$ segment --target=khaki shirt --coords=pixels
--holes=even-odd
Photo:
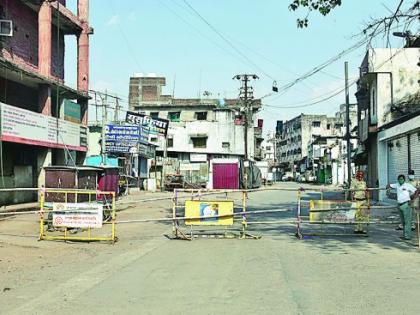
[[[359,179],[354,178],[351,183],[351,189],[357,191],[352,191],[354,198],[354,199],[358,199],[361,200],[366,199],[366,195],[365,191],[367,187],[366,182],[362,180],[363,181],[357,180]]]
[[[420,180],[416,179],[412,180],[408,180],[408,184],[409,183],[415,187],[416,189],[420,189]],[[418,197],[413,201],[413,205],[415,208],[419,208],[420,202],[419,197]]]
[[[415,187],[416,189],[420,189],[420,180],[415,179],[413,180],[408,180],[408,184],[409,183]]]

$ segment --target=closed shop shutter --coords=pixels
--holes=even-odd
[[[402,137],[388,141],[388,182],[393,183],[397,181],[398,175],[403,174],[407,177],[408,171],[408,149],[407,136]]]
[[[415,132],[410,135],[410,140],[411,160],[411,167],[415,172],[416,178],[420,180],[420,132]]]

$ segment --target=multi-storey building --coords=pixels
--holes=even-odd
[[[385,187],[387,183],[394,182],[399,174],[407,174],[410,169],[415,171],[417,178],[420,178],[420,165],[418,157],[420,150],[420,138],[419,134],[420,126],[419,114],[420,108],[420,89],[419,85],[420,73],[418,64],[420,56],[420,48],[409,47],[398,49],[368,49],[360,68],[360,78],[358,82],[358,90],[356,94],[358,102],[359,150],[354,159],[359,166],[367,169],[367,178],[369,187]],[[386,196],[384,190],[375,195],[383,200]]]
[[[5,188],[22,187],[39,187],[45,183],[43,167],[52,164],[66,164],[67,159],[76,163],[83,161],[87,147],[86,134],[89,76],[89,36],[93,31],[89,26],[88,7],[88,0],[78,0],[78,11],[75,15],[66,6],[66,1],[0,0],[0,18],[1,22],[0,45],[0,117],[1,122],[0,135],[1,162],[0,169],[0,186]],[[64,38],[69,35],[77,36],[77,90],[64,84],[64,63],[65,49]],[[28,201],[36,197],[34,193],[13,192],[0,195],[0,204]]]
[[[162,89],[165,85],[166,81],[164,77],[145,76],[135,76],[130,79],[130,89],[129,96],[130,110],[151,116],[153,118],[160,118],[169,120],[169,126],[167,139],[151,135],[149,141],[158,145],[157,150],[158,159],[167,155],[167,161],[164,172],[188,170],[197,170],[200,174],[201,181],[208,181],[210,188],[212,184],[212,161],[219,159],[238,161],[244,157],[245,151],[245,134],[243,105],[241,99],[218,99],[202,98],[182,99],[162,94]],[[261,104],[259,100],[254,100],[252,104],[252,115],[250,115],[247,133],[247,151],[249,159],[255,159],[256,146],[257,140],[255,134],[254,121]]]
[[[344,125],[343,119],[339,117],[328,117],[325,115],[308,115],[302,114],[289,121],[284,122],[282,132],[279,136],[277,150],[278,161],[279,161],[282,172],[286,172],[305,173],[307,166],[308,146],[317,136],[340,136]]]

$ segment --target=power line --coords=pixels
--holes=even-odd
[[[145,72],[139,62],[129,41],[123,29],[119,23],[115,23],[117,24],[117,27],[121,34],[124,41],[131,56],[137,67],[140,71]],[[110,2],[113,12],[116,13],[115,7],[113,1],[114,0],[110,0]]]
[[[164,7],[192,29],[198,34],[213,44],[226,53],[230,55],[237,61],[239,61],[245,65],[247,65],[246,62],[241,59],[238,59],[236,55],[221,45],[219,43],[203,33],[196,27],[191,23],[189,22],[179,14],[173,9],[166,4],[163,0],[159,0],[159,1]],[[174,2],[174,3],[183,8],[184,7],[180,6],[177,2]]]
[[[262,105],[272,108],[287,109],[302,108],[309,107],[323,102],[331,99],[337,96],[345,91],[345,89],[343,88],[333,94],[320,100],[306,104],[294,106],[292,106],[280,105],[282,106],[264,104]],[[356,80],[354,80],[349,86],[349,87],[353,85],[358,81]]]
[[[183,1],[194,14],[207,25],[226,43],[238,54],[241,56],[262,73],[269,78],[270,78],[275,81],[276,79],[272,76],[267,73],[253,61],[246,55],[241,51],[224,35],[217,29],[198,12],[187,0],[183,0]]]

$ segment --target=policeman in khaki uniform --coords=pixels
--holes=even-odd
[[[366,209],[359,208],[366,205],[367,193],[366,188],[367,190],[367,185],[364,179],[364,174],[361,170],[356,173],[356,177],[352,180],[350,189],[352,190],[352,200],[356,202],[355,206],[358,208],[355,213],[355,222],[362,221],[367,221],[368,217],[364,213]],[[357,223],[355,229],[354,233],[359,234],[366,234],[366,231],[363,230],[363,223]]]

